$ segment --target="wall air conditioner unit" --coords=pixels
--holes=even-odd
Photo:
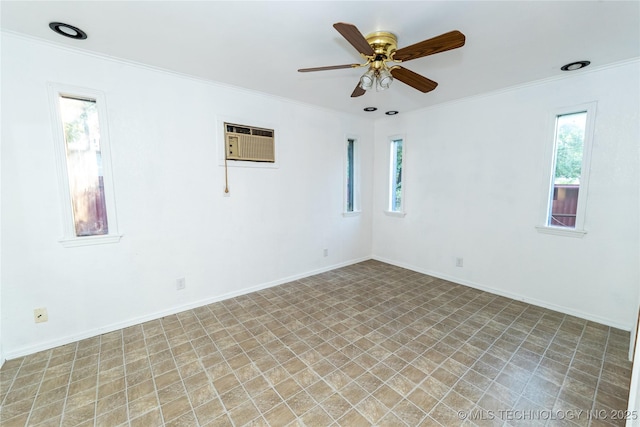
[[[225,129],[225,154],[227,160],[236,160],[260,162],[275,162],[274,130],[254,127],[229,123],[224,123]]]

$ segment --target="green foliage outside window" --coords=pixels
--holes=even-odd
[[[583,153],[585,130],[586,112],[559,116],[557,125],[556,152],[555,184],[580,184],[580,179],[582,171]]]

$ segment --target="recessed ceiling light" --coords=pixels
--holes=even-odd
[[[575,61],[577,62],[570,63],[563,66],[561,68],[562,71],[572,71],[580,69],[585,67],[589,65],[591,61]]]
[[[58,22],[52,22],[48,25],[53,31],[63,36],[75,39],[87,39],[87,34],[83,31],[78,28],[64,23]]]
[[[368,112],[372,112],[377,110],[377,108],[375,107],[368,107],[364,108],[364,111]]]
[[[393,110],[385,112],[386,115],[396,115],[400,112]]]

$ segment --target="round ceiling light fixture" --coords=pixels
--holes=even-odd
[[[372,112],[377,110],[377,108],[375,107],[368,107],[364,108],[364,111],[368,112]]]
[[[390,116],[395,115],[396,115],[400,112],[393,110],[385,112],[385,114]]]
[[[65,23],[57,22],[49,22],[49,27],[55,32],[66,37],[74,39],[87,39],[87,34],[82,30],[78,28]]]
[[[567,64],[561,67],[562,72],[563,71],[572,71],[580,69],[585,67],[589,65],[591,61],[587,61],[585,60],[583,61],[578,61]]]

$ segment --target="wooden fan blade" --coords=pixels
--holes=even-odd
[[[398,66],[391,68],[391,73],[394,78],[424,93],[434,90],[437,87],[438,83],[405,68]]]
[[[359,52],[367,56],[371,56],[374,55],[374,51],[365,38],[361,33],[354,25],[346,23],[336,23],[332,26]]]
[[[360,81],[354,90],[351,95],[351,97],[358,97],[363,95],[367,92],[365,90],[360,87]]]
[[[455,30],[435,37],[403,48],[396,51],[393,58],[397,60],[406,61],[434,54],[461,47],[465,44],[465,36],[460,31]]]
[[[360,64],[346,64],[344,65],[338,65],[332,66],[318,67],[310,68],[298,69],[298,72],[309,72],[322,71],[340,69],[352,68],[360,66]]]

